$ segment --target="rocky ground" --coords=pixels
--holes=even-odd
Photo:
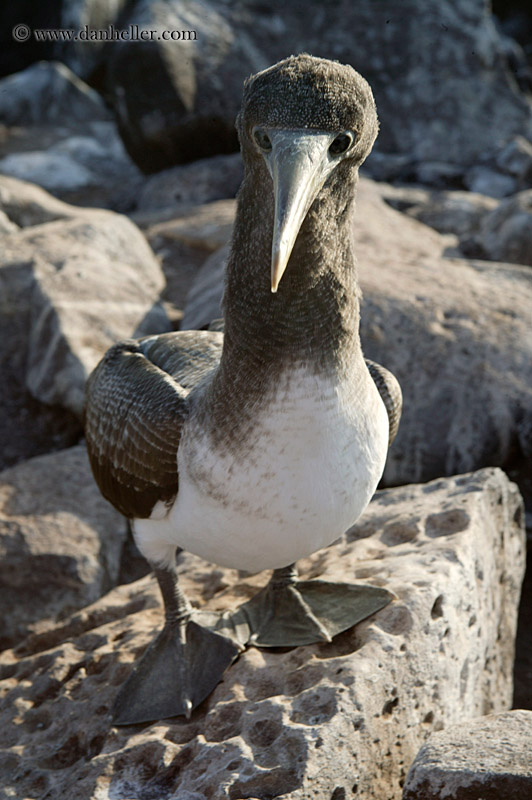
[[[411,14],[398,15],[390,3],[375,16],[363,1],[352,11],[333,9],[326,27],[317,6],[303,16],[272,7],[270,16],[244,5],[170,1],[163,21],[154,2],[124,4],[127,20],[180,28],[197,27],[202,37],[181,49],[127,47],[54,49],[50,59],[0,81],[0,546],[3,584],[0,671],[0,799],[41,800],[77,796],[85,800],[191,800],[400,798],[434,800],[454,790],[526,797],[532,771],[524,753],[510,785],[506,749],[516,752],[529,729],[532,707],[532,577],[523,582],[526,522],[532,527],[532,115],[523,66],[517,83],[508,70],[509,41],[499,34],[481,2],[452,0],[438,7],[438,32],[425,5],[409,0]],[[403,387],[404,415],[379,492],[361,522],[340,541],[301,564],[305,575],[386,585],[398,598],[389,607],[329,644],[279,652],[248,649],[191,719],[118,729],[110,725],[109,708],[120,684],[160,623],[159,598],[123,518],[102,500],[90,476],[80,419],[85,379],[108,346],[119,338],[208,325],[219,316],[224,269],[242,170],[232,126],[244,75],[300,48],[355,64],[373,84],[381,117],[381,137],[360,181],[354,230],[363,293],[362,336],[365,354],[392,369]],[[266,581],[266,576],[243,576],[185,556],[180,565],[186,590],[197,605],[218,609],[235,606]],[[423,55],[438,49],[438,65],[413,65],[398,48],[413,41]],[[73,27],[83,4],[62,0],[57,7]],[[356,53],[345,31],[347,12],[363,35]],[[108,24],[121,4],[99,4]],[[451,757],[458,730],[466,730],[458,759]]]

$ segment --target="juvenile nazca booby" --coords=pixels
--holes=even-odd
[[[246,642],[260,646],[295,645],[327,640],[384,606],[392,595],[377,587],[298,580],[294,561],[330,544],[359,518],[377,487],[400,416],[401,394],[397,381],[387,370],[363,358],[359,337],[359,294],[351,238],[352,213],[358,169],[373,145],[379,125],[369,84],[350,67],[302,54],[285,60],[248,79],[237,124],[245,167],[226,278],[225,332],[185,331],[120,342],[109,350],[88,381],[85,429],[92,467],[102,494],[133,521],[137,546],[154,568],[165,604],[166,624],[119,693],[115,706],[115,723],[128,724],[187,713],[208,695]],[[184,548],[216,564],[252,571],[274,568],[270,583],[252,600],[216,621],[191,608],[178,584],[175,566],[176,548]]]

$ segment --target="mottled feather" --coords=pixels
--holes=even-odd
[[[402,393],[399,383],[393,374],[388,370],[379,364],[368,359],[365,359],[366,365],[384,403],[388,414],[389,424],[389,446],[391,445],[397,433],[401,416],[402,408]]]
[[[85,430],[90,461],[95,479],[103,495],[127,517],[148,518],[157,502],[172,503],[178,491],[177,452],[183,424],[188,414],[188,396],[219,364],[223,337],[218,333],[195,331],[165,334],[146,338],[139,341],[128,340],[118,343],[108,351],[88,380],[85,413]]]

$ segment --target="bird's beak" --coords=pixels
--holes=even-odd
[[[271,292],[276,293],[286,267],[301,226],[309,209],[331,171],[336,167],[337,160],[329,155],[329,147],[337,134],[305,130],[269,130],[268,135],[272,143],[272,150],[264,156],[273,180],[275,211],[271,266]]]

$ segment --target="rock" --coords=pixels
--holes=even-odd
[[[472,192],[497,198],[501,198],[513,194],[516,190],[517,185],[515,179],[511,176],[500,172],[488,166],[480,165],[475,165],[464,175],[464,182],[467,188]]]
[[[93,121],[81,130],[75,127],[66,128],[60,127],[36,128],[32,141],[31,128],[27,131],[22,143],[18,142],[20,151],[11,152],[0,159],[0,172],[18,178],[28,180],[69,201],[89,205],[104,206],[127,210],[133,206],[142,180],[142,176],[127,154],[113,122],[107,121]],[[17,137],[9,146],[17,146]]]
[[[16,4],[6,3],[0,4],[0,29],[6,32],[0,50],[0,77],[18,72],[37,61],[44,59],[48,60],[54,57],[52,42],[40,42],[34,41],[22,43],[12,36],[13,27],[21,24],[21,20],[32,29],[46,29],[60,27],[60,6],[63,0],[49,0],[45,3],[36,3],[32,0],[20,0]]]
[[[0,175],[0,208],[15,225],[23,227],[37,225],[59,219],[68,219],[80,214],[78,209],[55,198],[39,187],[31,183],[6,176]]]
[[[61,618],[94,601],[115,585],[118,576],[122,546],[127,532],[127,521],[102,498],[93,481],[85,447],[81,445],[58,453],[37,457],[0,473],[0,568],[3,590],[0,602],[2,621],[0,647],[13,646],[20,642],[38,621],[47,618]]]
[[[109,119],[109,113],[99,95],[82,81],[62,63],[44,61],[33,65],[22,71],[0,80],[0,121],[8,125],[59,124],[68,127],[74,122],[85,122],[96,119]]]
[[[474,469],[490,464],[518,471],[516,478],[523,487],[530,482],[530,459],[532,455],[532,342],[528,333],[532,295],[531,273],[528,267],[445,257],[449,239],[390,207],[383,200],[388,190],[368,180],[361,180],[354,231],[363,299],[361,314],[361,336],[365,354],[393,371],[402,386],[404,400],[403,415],[398,435],[389,455],[384,478],[387,485],[403,484]],[[194,285],[189,295],[191,305],[185,308],[183,326],[205,327],[218,312],[223,290],[221,254],[217,254],[203,267],[200,279],[205,287],[204,293]]]
[[[299,564],[303,575],[384,584],[398,596],[390,606],[328,644],[276,651],[251,648],[228,670],[223,681],[191,717],[117,729],[110,726],[108,711],[118,688],[162,621],[153,577],[117,589],[92,606],[55,625],[44,626],[13,651],[6,651],[1,658],[3,701],[0,720],[4,790],[13,797],[51,796],[58,800],[71,798],[73,785],[79,797],[153,797],[161,800],[283,797],[287,800],[357,796],[363,800],[399,800],[406,770],[429,733],[481,714],[499,712],[509,708],[516,611],[524,563],[522,504],[515,486],[498,470],[484,470],[476,474],[379,492],[359,525],[338,542]],[[183,585],[192,600],[213,609],[225,609],[241,602],[267,580],[263,574],[239,580],[236,571],[217,569],[188,554],[179,567]]]
[[[145,234],[153,250],[160,259],[166,281],[166,285],[163,297],[178,309],[183,309],[192,285],[197,283],[197,276],[203,264],[209,255],[225,245],[230,239],[234,214],[234,200],[221,200],[196,207],[180,207],[180,216],[145,226]],[[151,219],[158,216],[158,212],[136,212],[132,216],[135,221],[147,223]],[[176,215],[177,209],[165,209],[165,214]]]
[[[12,221],[11,221],[5,212],[0,210],[0,235],[8,233],[12,233],[16,231],[19,227]]]
[[[164,282],[162,271],[142,234],[127,218],[105,210],[78,210],[70,217],[24,228],[3,237],[0,259],[0,281],[1,289],[0,322],[15,322],[17,326],[16,347],[10,339],[3,341],[3,366],[12,358],[18,366],[17,377],[39,401],[50,405],[60,405],[79,415],[83,404],[85,379],[109,346],[119,338],[169,330],[170,324],[158,301]],[[64,204],[55,207],[53,201],[40,211],[35,211],[36,217],[63,213]],[[28,187],[22,186],[23,204],[28,202]]]
[[[499,152],[496,159],[497,166],[504,171],[514,176],[522,186],[523,188],[532,181],[532,143],[528,140],[521,136],[518,136]]]
[[[193,329],[200,329],[208,327],[211,322],[223,316],[222,303],[225,270],[231,246],[227,245],[211,255],[205,262],[192,285],[188,294],[184,315],[181,324],[181,330]]]
[[[514,675],[514,694],[512,707],[520,709],[532,709],[532,569],[528,568],[526,572],[522,587],[517,630]],[[532,542],[532,514],[529,510],[525,515],[525,525],[527,529],[527,537],[528,553]]]
[[[159,172],[146,180],[138,198],[136,209],[144,211],[170,208],[180,204],[201,204],[235,196],[241,183],[243,172],[241,155],[236,153],[231,155],[217,156],[198,160],[189,165],[178,166]]]
[[[388,204],[438,231],[443,234],[454,234],[461,239],[468,239],[478,232],[481,222],[499,204],[495,198],[464,191],[430,191],[418,188],[387,186],[382,186],[382,195]]]
[[[97,177],[67,154],[48,152],[35,151],[17,154],[10,154],[0,160],[0,172],[21,179],[28,179],[50,191],[57,191],[70,192],[79,190],[95,184]]]
[[[60,15],[60,23],[54,27],[72,29],[76,31],[93,30],[107,30],[112,24],[116,30],[121,28],[120,17],[127,4],[127,0],[61,0]],[[54,52],[55,56],[69,66],[75,73],[97,85],[98,90],[105,91],[105,54],[109,45],[106,41],[97,39],[85,40],[78,37],[77,41],[61,42],[54,42]]]
[[[532,375],[524,365],[532,363],[528,333],[528,310],[532,301],[532,284],[528,267],[444,257],[446,238],[384,205],[376,185],[366,185],[365,198],[362,192],[355,223],[356,244],[363,294],[361,334],[365,355],[389,367],[400,380],[405,402],[399,435],[389,455],[385,478],[392,485],[475,469],[490,464],[512,469],[520,462],[519,482],[529,482],[528,460],[532,455],[532,390]]]
[[[456,164],[437,161],[427,161],[417,165],[415,174],[418,182],[438,188],[445,188],[460,187],[462,184],[463,168]]]
[[[26,230],[20,234],[35,253],[34,280],[31,301],[26,384],[30,392],[44,403],[60,405],[79,415],[83,407],[85,380],[109,346],[120,338],[165,332],[171,327],[158,299],[164,283],[162,272],[149,247],[136,227],[127,218],[105,211],[96,211],[88,218],[48,223],[46,229]]]
[[[215,251],[228,242],[231,237],[235,211],[235,200],[220,200],[198,206],[192,206],[187,209],[181,208],[181,215],[169,220],[152,225],[146,230],[151,238],[159,237],[168,241],[177,241],[189,246],[201,248],[210,253]]]
[[[403,800],[439,800],[445,797],[458,797],[462,800],[500,800],[521,800],[532,796],[532,770],[530,760],[530,743],[532,735],[532,711],[515,710],[491,715],[452,726],[441,732],[432,734],[427,743],[421,748],[408,775],[403,794]]]
[[[109,51],[108,71],[111,96],[121,133],[129,153],[145,173],[153,172],[175,164],[237,150],[237,140],[234,122],[240,103],[243,79],[248,75],[268,66],[267,60],[262,57],[246,32],[236,33],[227,19],[228,7],[203,0],[185,3],[180,0],[168,0],[164,5],[145,0],[136,4],[124,20],[124,25],[136,24],[141,28],[157,31],[158,38],[152,41],[116,42]],[[179,40],[164,40],[162,31],[175,31]]]
[[[76,443],[82,434],[79,420],[64,409],[45,406],[32,397],[25,387],[30,321],[30,300],[35,281],[33,271],[36,254],[31,248],[23,244],[18,226],[38,225],[54,219],[67,219],[79,210],[57,200],[35,186],[0,175],[0,207],[13,227],[1,236],[0,259],[0,359],[1,369],[0,392],[0,442],[0,470],[36,455],[68,447]]]
[[[362,174],[378,181],[411,181],[415,174],[415,162],[406,154],[402,154],[384,153],[374,148],[364,163],[362,170]]]
[[[446,172],[476,165],[488,152],[518,136],[532,137],[531,106],[526,96],[520,93],[508,69],[506,39],[497,32],[485,0],[450,0],[446,5],[410,0],[396,7],[364,0],[353,5],[331,4],[326,11],[319,0],[303,4],[272,0],[266,6],[241,0],[229,4],[220,0],[172,0],[163,4],[150,0],[137,3],[126,20],[156,30],[196,31],[196,40],[118,43],[109,49],[108,66],[115,110],[130,154],[146,172],[180,162],[237,149],[232,125],[239,106],[243,80],[251,73],[293,53],[304,51],[352,64],[373,86],[381,121],[378,149],[386,156],[405,156],[411,164],[443,162]]]
[[[483,217],[475,240],[480,247],[485,258],[496,261],[505,261],[521,264],[532,265],[532,190],[527,190],[504,200],[490,213]]]

